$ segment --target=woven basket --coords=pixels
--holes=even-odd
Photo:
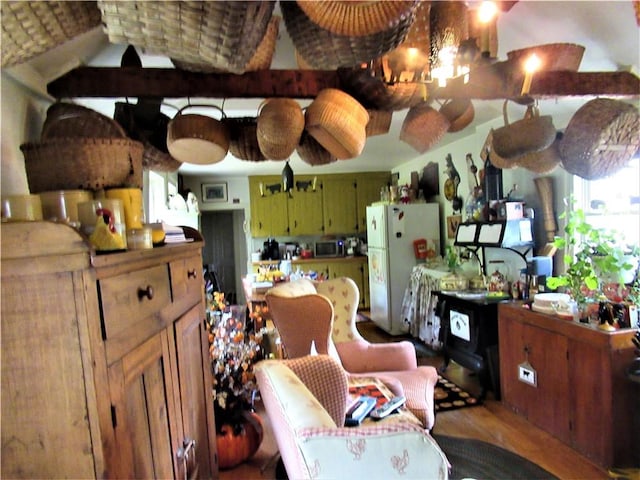
[[[485,163],[488,157],[490,157],[490,160],[493,165],[501,169],[510,169],[516,167],[516,163],[513,159],[509,159],[501,157],[500,155],[496,153],[493,147],[493,134],[494,130],[492,129],[489,133],[481,150],[480,156]]]
[[[563,139],[560,145],[560,152],[564,169],[571,173],[589,180],[599,179],[613,174],[625,166],[640,147],[640,115],[637,108],[627,103],[618,100],[603,98],[598,98],[585,103],[572,117],[565,130]]]
[[[410,108],[401,126],[400,140],[408,144],[420,153],[424,153],[438,143],[449,127],[449,122],[446,117],[426,103],[422,103]]]
[[[212,68],[239,74],[243,73],[265,35],[276,1],[133,1],[97,0],[102,14],[103,25],[111,43],[131,44],[142,49],[146,52],[165,56],[187,64],[208,66]]]
[[[342,69],[338,70],[341,88],[356,99],[367,108],[382,110],[395,111],[407,109],[419,104],[424,101],[424,86],[414,82],[400,83],[389,85],[377,78],[372,77],[370,70],[362,68]]]
[[[224,118],[224,112],[219,107],[212,105],[201,105],[191,104],[182,108],[169,123],[167,131],[167,148],[172,157],[181,162],[200,165],[215,164],[224,159],[229,149],[229,133],[224,123],[220,120],[208,116],[197,114],[182,114],[187,108],[196,107],[214,108],[220,111],[222,118]]]
[[[368,109],[369,119],[365,129],[367,138],[368,137],[385,134],[389,132],[393,114],[391,111]]]
[[[143,144],[129,139],[101,138],[58,138],[39,143],[28,143],[20,146],[25,158],[25,164],[30,193],[37,193],[54,190],[90,190],[95,191],[107,188],[125,187],[142,188],[142,164]]]
[[[498,128],[493,131],[493,150],[502,157],[511,158],[534,152],[540,151],[549,147],[556,137],[556,131],[551,116],[540,116],[537,107],[530,105],[527,108],[524,118],[510,124],[507,113],[507,108],[508,100],[504,100],[503,111],[505,126]]]
[[[379,57],[397,47],[403,40],[413,20],[413,12],[394,26],[378,33],[358,37],[335,34],[322,28],[309,19],[296,2],[286,1],[279,4],[281,8],[286,28],[293,42],[296,49],[307,64],[314,68],[333,70],[340,67],[352,67]]]
[[[309,134],[313,137],[328,151],[338,159],[343,160],[358,157],[363,150],[366,140],[366,126],[369,120],[369,116],[367,110],[348,94],[338,89],[327,88],[320,91],[314,100],[307,108],[305,114],[305,126]]]
[[[266,32],[255,53],[244,69],[245,72],[269,69],[271,65],[272,60],[275,50],[276,43],[279,31],[279,25],[281,17],[273,15],[270,20]],[[199,63],[193,63],[181,61],[173,58],[171,60],[175,67],[182,70],[203,73],[220,73],[224,71],[213,66]]]
[[[62,102],[58,102],[51,105],[47,110],[46,118],[41,133],[41,141],[57,138],[126,138],[127,134],[120,124],[114,120],[92,109],[76,104]]]
[[[2,57],[1,64],[2,68],[8,67],[26,62],[36,56],[62,44],[71,39],[100,25],[100,13],[95,1],[1,1],[0,5],[0,16],[2,20]]]
[[[116,102],[114,112],[114,120],[118,122],[126,132],[128,137],[134,140],[142,142],[144,146],[143,159],[143,168],[159,172],[173,172],[179,169],[181,163],[169,154],[166,144],[168,124],[170,120],[168,116],[161,113],[159,103],[157,107],[158,111],[150,119],[143,115],[137,113],[137,109],[145,107],[139,104],[132,104],[121,102]]]
[[[559,146],[562,138],[562,133],[558,132],[556,140],[547,148],[537,152],[529,153],[515,159],[516,166],[524,168],[538,174],[545,174],[550,173],[556,169],[561,163],[561,159],[559,150]]]
[[[439,110],[450,122],[448,132],[453,133],[465,129],[473,120],[475,115],[475,111],[471,100],[467,99],[453,99],[446,102]]]
[[[367,1],[363,2],[343,1],[330,1],[297,1],[298,6],[309,18],[313,22],[322,28],[334,34],[358,37],[378,33],[393,27],[405,18],[411,15],[417,4],[418,0],[406,1]]]
[[[271,98],[266,100],[261,104],[257,120],[257,129],[256,134],[260,150],[267,159],[276,160],[287,160],[295,150],[298,144],[305,125],[304,115],[300,106],[295,100],[284,98]]]
[[[558,71],[562,70],[571,71],[578,71],[585,50],[584,46],[568,43],[550,43],[511,51],[507,53],[507,60],[512,63],[523,64],[534,53],[541,61],[540,71]],[[524,69],[519,65],[518,70]]]
[[[248,117],[230,118],[228,117],[222,120],[226,124],[229,131],[229,151],[235,157],[242,160],[258,162],[266,160],[259,147],[257,137],[257,117]]]
[[[297,147],[296,150],[301,159],[306,163],[312,166],[326,165],[337,161],[337,158],[330,153],[305,130],[301,137],[300,143]]]

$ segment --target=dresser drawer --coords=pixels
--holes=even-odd
[[[203,296],[204,287],[202,269],[202,261],[200,255],[174,261],[170,262],[171,284],[174,302],[188,298],[198,300]]]
[[[107,340],[117,337],[144,319],[159,313],[165,307],[171,303],[171,295],[167,263],[157,266],[99,280],[99,288],[102,305],[105,335]],[[138,332],[144,337],[144,332]]]

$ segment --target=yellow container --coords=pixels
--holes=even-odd
[[[143,200],[142,189],[136,188],[114,188],[105,191],[106,198],[113,199],[117,199],[121,201],[124,209],[125,221],[127,229],[139,229],[143,227],[144,219]]]
[[[93,199],[93,192],[85,190],[59,190],[57,191],[42,192],[39,194],[42,205],[43,218],[46,220],[69,224],[77,228],[81,225],[78,214],[78,204],[89,201]]]
[[[40,196],[36,194],[24,194],[22,195],[10,195],[2,197],[2,221],[37,221],[43,219],[42,206]]]

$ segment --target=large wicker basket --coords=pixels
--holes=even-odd
[[[257,139],[260,150],[267,159],[276,160],[287,160],[295,150],[299,143],[302,132],[305,126],[304,114],[299,104],[294,99],[280,98],[271,98],[265,100],[261,105],[257,120]]]
[[[355,36],[339,35],[324,29],[313,22],[295,2],[287,1],[280,4],[286,28],[297,50],[305,63],[315,68],[324,69],[333,69],[341,67],[352,67],[379,57],[395,48],[401,43],[413,21],[414,15],[414,10],[394,26],[378,33],[362,36]]]
[[[100,24],[100,13],[95,1],[1,1],[0,6],[0,16],[2,20],[2,53],[1,66],[5,68],[25,62],[36,56],[62,44],[71,39],[96,27]]]
[[[37,193],[54,190],[90,190],[95,191],[107,188],[125,187],[142,188],[142,156],[144,147],[140,142],[119,138],[58,138],[39,143],[28,143],[20,146],[25,158],[25,164],[30,193]]]
[[[296,150],[302,161],[312,166],[326,165],[337,161],[337,158],[329,152],[305,130],[301,137],[300,143],[297,147]]]
[[[556,71],[560,70],[573,71],[578,71],[585,50],[584,46],[568,43],[551,43],[506,52],[508,61],[513,63],[518,64],[518,70],[522,69],[522,64],[528,59],[530,55],[534,54],[540,59],[541,63],[540,71]]]
[[[366,109],[359,104],[353,97],[338,89],[327,88],[321,91],[307,108],[305,114],[305,127],[309,134],[333,156],[340,160],[355,158],[362,152],[366,141],[366,126],[369,120],[369,115]]]
[[[131,44],[147,52],[166,56],[180,62],[193,65],[206,65],[213,68],[238,74],[244,73],[264,36],[275,5],[275,1],[132,1],[98,0],[105,31],[112,43]]]
[[[257,137],[257,117],[228,117],[223,119],[223,123],[225,123],[229,131],[229,152],[235,157],[242,160],[258,162],[266,160],[259,147]]]
[[[536,152],[546,149],[552,144],[556,137],[556,129],[553,124],[553,120],[551,116],[547,115],[541,116],[536,106],[529,105],[523,118],[510,124],[507,113],[507,107],[508,101],[504,100],[503,111],[505,126],[493,130],[493,150],[502,157],[511,158],[529,153]]]
[[[41,133],[41,141],[58,138],[126,138],[127,134],[123,128],[117,121],[94,110],[80,105],[64,102],[57,102],[48,107],[46,118]]]
[[[603,98],[598,98],[585,103],[573,116],[565,130],[563,139],[560,145],[560,153],[564,169],[571,173],[586,179],[592,180],[612,175],[627,164],[640,147],[640,115],[637,108],[630,104],[618,100]]]
[[[424,153],[438,143],[447,131],[450,125],[449,120],[437,110],[429,105],[425,102],[412,107],[408,112],[403,122],[400,134],[400,140],[408,144],[420,153]]]

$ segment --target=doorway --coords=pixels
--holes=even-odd
[[[243,209],[232,210],[201,212],[201,229],[205,244],[203,251],[203,266],[208,269],[217,283],[217,290],[225,293],[225,299],[231,304],[236,304],[243,301],[242,286],[242,276],[246,273],[247,251],[245,235],[243,228],[245,216]]]

